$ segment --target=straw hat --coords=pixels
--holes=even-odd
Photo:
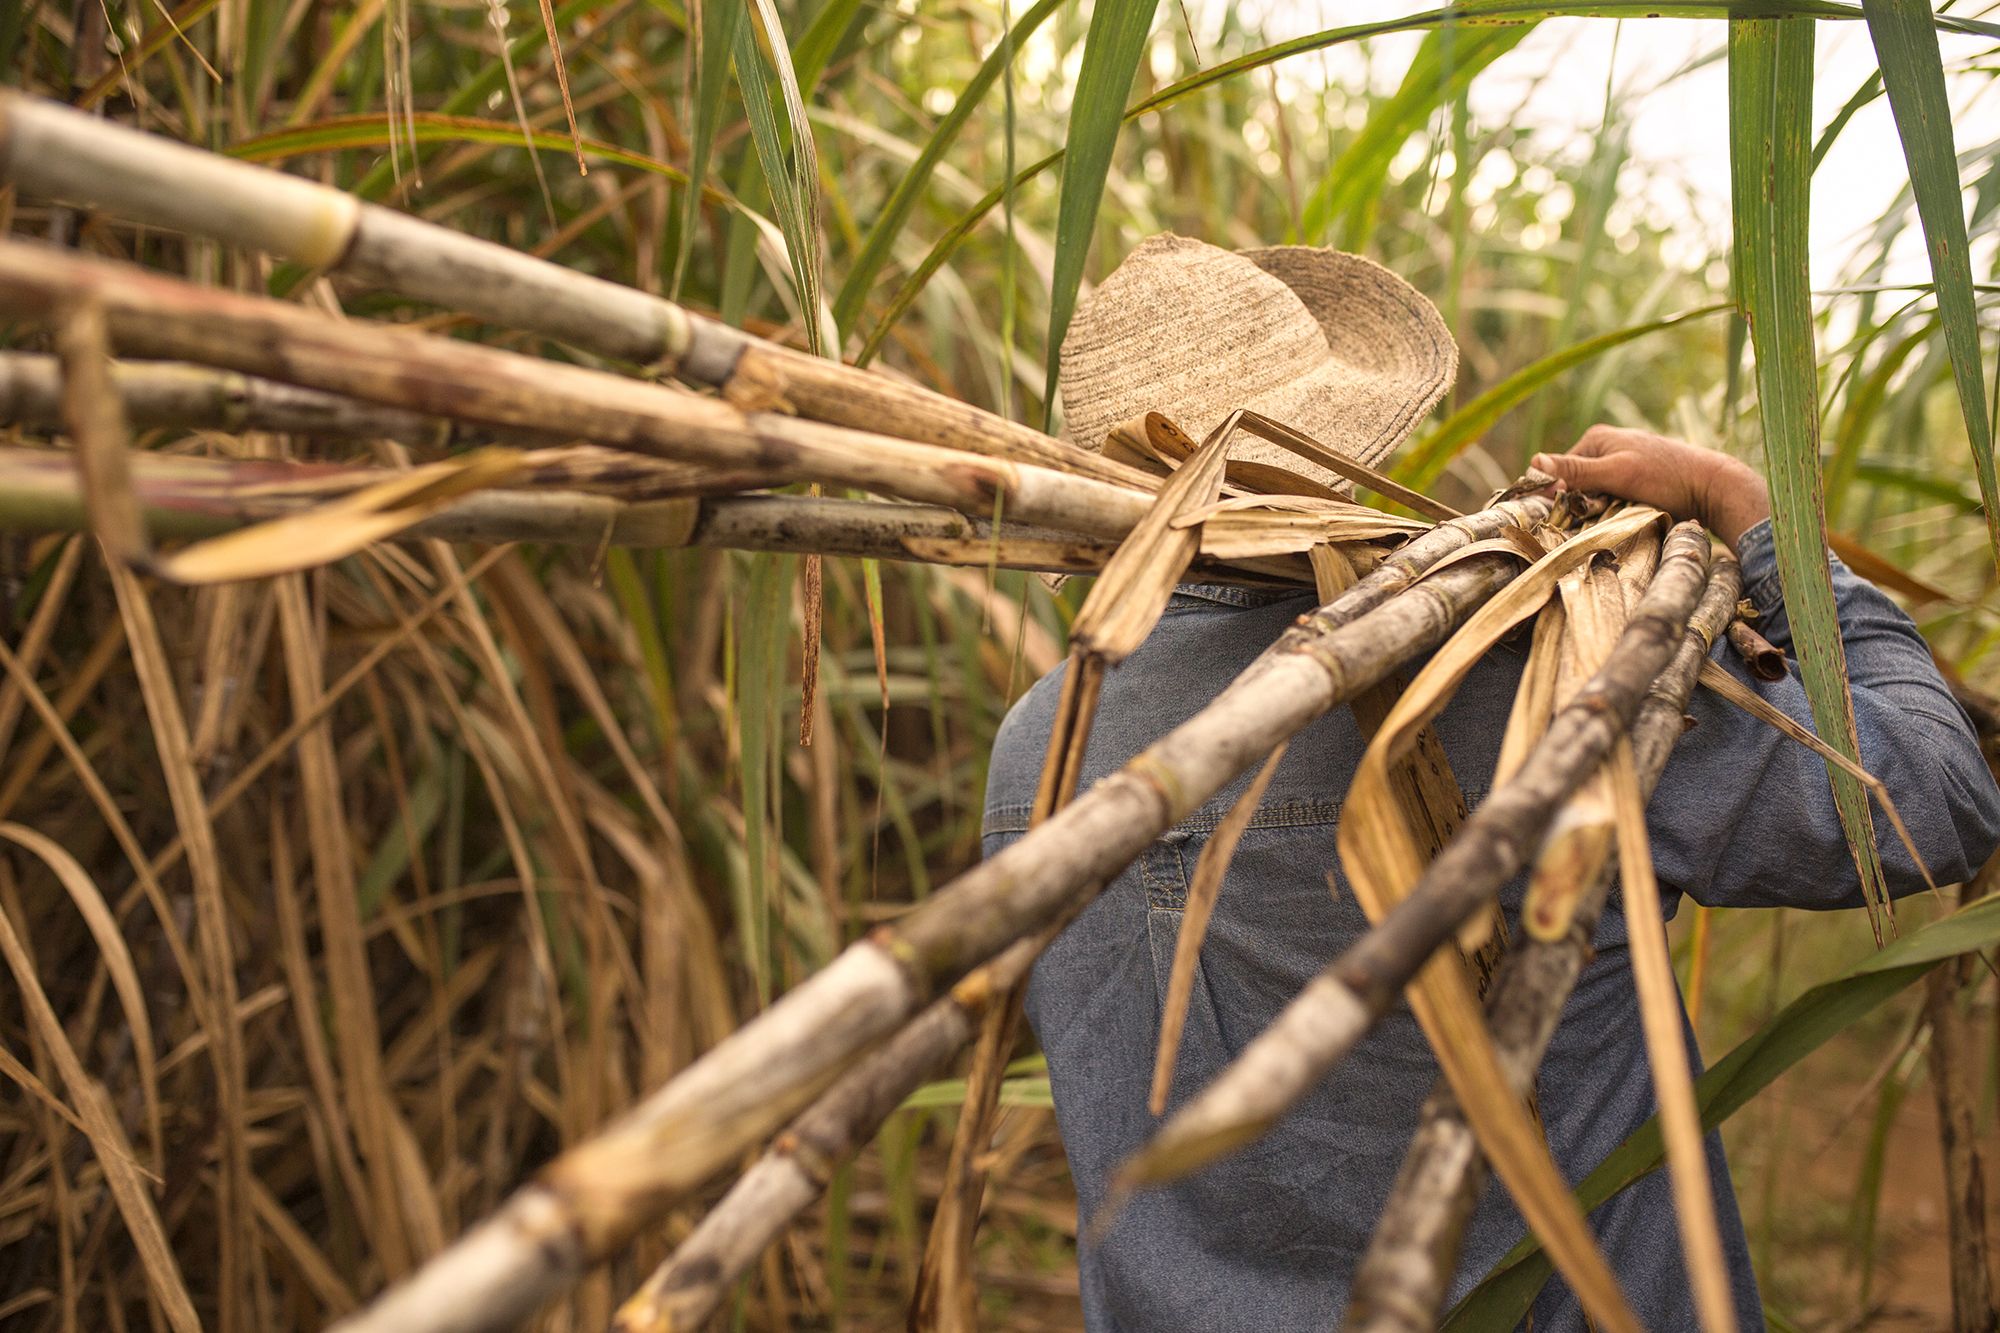
[[[1373,465],[1396,447],[1446,392],[1455,374],[1456,348],[1436,308],[1408,284],[1371,260],[1328,249],[1290,246],[1231,252],[1191,239],[1164,233],[1143,241],[1079,307],[1062,344],[1059,382],[1070,440],[1098,450],[1113,429],[1151,410],[1163,413],[1198,441],[1238,407],[1259,411],[1362,463]],[[1274,444],[1239,434],[1229,457],[1278,467],[1343,491],[1344,480]]]

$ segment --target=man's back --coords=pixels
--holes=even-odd
[[[1085,1311],[1094,1328],[1325,1328],[1337,1322],[1348,1286],[1437,1072],[1421,1031],[1401,1007],[1270,1136],[1174,1187],[1140,1195],[1082,1261]],[[1208,833],[1248,783],[1247,774],[1146,851],[1052,947],[1034,974],[1027,1011],[1046,1053],[1086,1230],[1113,1170],[1155,1127],[1146,1107],[1159,1018],[1188,884]],[[1366,928],[1339,874],[1335,820],[1363,744],[1348,710],[1338,709],[1295,738],[1231,864],[1204,946],[1169,1106],[1179,1106],[1234,1058],[1313,975]],[[1650,814],[1661,881],[1709,900],[1842,906],[1852,882],[1818,762],[1703,692],[1690,708],[1698,724],[1676,752]],[[1941,880],[1990,847],[2000,812],[1966,728],[1905,619],[1874,589],[1837,569],[1865,751],[1895,792],[1917,787],[1902,805]],[[1201,588],[1178,595],[1148,642],[1107,677],[1082,780],[1089,785],[1198,710],[1313,600]],[[1540,1109],[1562,1168],[1578,1179],[1654,1110],[1620,916],[1611,909],[1542,1069]],[[1635,1307],[1660,1328],[1694,1324],[1666,1182],[1656,1174],[1601,1208],[1592,1221]],[[1475,668],[1436,726],[1469,802],[1483,798],[1522,663],[1520,644],[1504,644]],[[995,745],[986,812],[988,854],[1025,830],[1061,673],[1041,680],[1012,711]],[[1502,1190],[1489,1190],[1469,1228],[1454,1299],[1520,1237],[1521,1226]],[[1710,1140],[1711,1168],[1743,1326],[1762,1322],[1741,1228],[1717,1141]],[[1745,541],[1746,585],[1770,604],[1772,633],[1784,639],[1765,530]],[[1573,1299],[1554,1282],[1536,1309],[1537,1330],[1582,1327]],[[1770,820],[1792,832],[1782,855],[1733,855],[1734,843],[1768,844]],[[1928,734],[1883,737],[1883,726],[1915,707]],[[1774,702],[1803,718],[1804,702],[1792,680],[1771,691]],[[1902,888],[1916,880],[1900,850],[1884,847]],[[1920,657],[1930,680],[1911,680]]]

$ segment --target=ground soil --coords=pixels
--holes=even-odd
[[[1750,1140],[1775,1133],[1792,1147],[1776,1163],[1788,1185],[1773,1214],[1771,1236],[1759,1274],[1767,1304],[1800,1329],[1913,1333],[1950,1328],[1950,1267],[1936,1103],[1927,1077],[1919,1081],[1902,1100],[1890,1125],[1873,1246],[1874,1261],[1865,1301],[1862,1293],[1863,1243],[1853,1225],[1851,1210],[1867,1164],[1875,1105],[1873,1098],[1851,1117],[1841,1117],[1870,1071],[1861,1068],[1844,1080],[1810,1063],[1767,1092],[1764,1105],[1745,1112],[1753,1119],[1729,1139],[1745,1215],[1755,1243],[1761,1222],[1761,1179],[1770,1154]],[[1993,1161],[2000,1153],[1989,1106],[1983,1135],[1990,1201],[2000,1180]],[[1990,1209],[1987,1234],[2000,1239],[2000,1206]],[[1858,1051],[1832,1053],[1850,1058],[1827,1063],[1860,1065]]]

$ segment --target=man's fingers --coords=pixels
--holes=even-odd
[[[1532,466],[1555,477],[1571,488],[1582,490],[1604,490],[1620,470],[1613,458],[1593,458],[1574,453],[1555,455],[1545,453],[1536,455],[1532,461]]]
[[[1610,455],[1629,445],[1631,436],[1636,432],[1600,423],[1587,428],[1570,450],[1568,456],[1589,458]]]

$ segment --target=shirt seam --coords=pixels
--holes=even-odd
[[[1177,585],[1175,595],[1241,608],[1263,607],[1300,596],[1305,589],[1267,589],[1222,585],[1189,583]]]

